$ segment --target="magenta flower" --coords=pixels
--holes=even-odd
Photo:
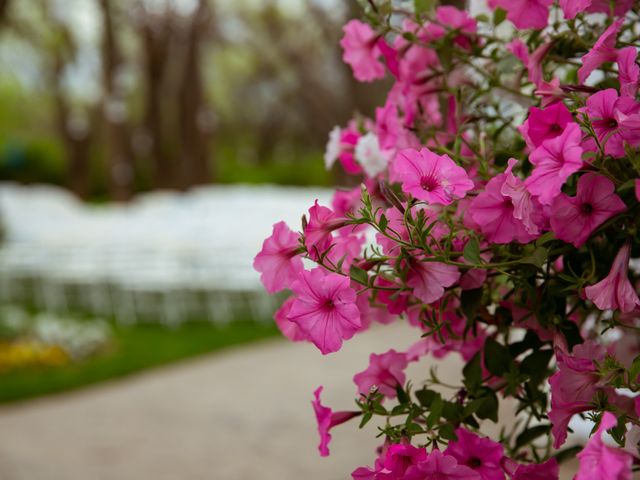
[[[586,10],[586,8],[590,6],[592,0],[559,0],[559,5],[566,19],[573,19],[577,14],[582,12]]]
[[[603,33],[589,52],[582,57],[582,65],[578,71],[578,80],[582,85],[590,74],[604,63],[616,61],[617,55],[617,51],[615,47],[617,35],[624,20],[621,18],[612,23]]]
[[[309,208],[309,219],[304,229],[304,241],[308,251],[312,257],[317,258],[331,246],[333,239],[332,232],[335,230],[344,226],[346,219],[338,216],[329,207],[319,206],[317,199],[314,205]]]
[[[470,48],[472,44],[471,40],[477,32],[477,22],[475,18],[471,17],[467,11],[459,9],[453,6],[444,5],[436,8],[436,18],[439,23],[448,27],[454,30],[458,30],[461,34],[454,38],[454,42],[464,48]]]
[[[453,285],[460,279],[460,273],[456,267],[439,262],[429,261],[412,261],[409,268],[409,272],[407,276],[407,286],[413,289],[414,295],[425,303],[432,303],[440,299],[444,294],[445,288]]]
[[[320,443],[318,447],[321,456],[325,457],[330,454],[328,446],[332,437],[329,433],[330,429],[362,414],[358,411],[346,411],[334,412],[328,407],[322,405],[320,395],[324,386],[319,386],[314,392],[314,399],[312,403],[316,418],[320,437]]]
[[[527,119],[519,129],[528,145],[532,150],[540,146],[546,140],[558,137],[564,130],[567,125],[573,121],[573,117],[565,105],[559,102],[545,109],[541,109],[534,107],[530,108],[529,115]]]
[[[611,0],[591,0],[590,5],[587,9],[587,12],[592,13],[597,13],[595,12],[610,14],[612,4]],[[626,14],[632,7],[635,0],[617,0],[613,2],[614,10],[613,14],[616,16],[622,16]]]
[[[504,450],[501,444],[493,441],[488,438],[479,436],[463,428],[458,428],[456,431],[457,440],[450,442],[443,454],[452,456],[457,460],[459,464],[465,465],[478,473],[482,480],[504,480],[504,474],[500,464],[504,454]]]
[[[585,112],[591,121],[599,142],[603,145],[606,154],[619,158],[625,155],[625,143],[635,147],[640,144],[640,130],[639,121],[640,105],[631,98],[627,97],[619,97],[616,89],[606,89],[591,95],[586,102]]]
[[[635,182],[635,195],[637,200],[640,201],[640,179],[636,179]]]
[[[547,27],[550,7],[553,3],[553,0],[489,0],[489,6],[494,9],[500,7],[507,11],[507,17],[517,28],[524,29],[532,28],[533,29],[541,29]]]
[[[615,187],[612,181],[605,177],[592,173],[587,173],[578,179],[576,197],[569,197],[563,194],[555,198],[552,204],[550,218],[551,228],[558,238],[579,247],[583,245],[594,231],[603,223],[610,218],[626,209],[624,202],[615,194]]]
[[[287,317],[291,309],[291,307],[294,301],[294,297],[289,297],[274,314],[274,319],[277,326],[283,335],[292,341],[296,342],[299,341],[306,340],[307,336],[302,332],[297,324],[289,320]]]
[[[377,45],[379,38],[370,26],[358,20],[350,20],[343,28],[344,35],[340,42],[343,49],[343,57],[344,62],[350,65],[357,80],[363,82],[370,82],[377,79],[383,78],[385,74],[384,64],[380,62],[379,57],[383,54]]]
[[[621,95],[635,99],[640,82],[640,68],[636,62],[637,54],[637,49],[633,46],[629,46],[618,51],[617,62],[619,75],[620,91]]]
[[[640,304],[640,300],[635,290],[628,277],[628,270],[631,248],[630,243],[625,243],[625,245],[620,249],[615,258],[609,274],[602,280],[594,285],[585,288],[586,297],[590,300],[601,310],[619,310],[624,313],[628,313],[632,311]]]
[[[559,448],[566,440],[569,421],[577,413],[591,410],[593,398],[599,388],[600,379],[594,362],[600,362],[605,358],[606,348],[587,340],[585,343],[575,346],[571,355],[558,350],[556,354],[557,356],[558,371],[550,377],[549,382],[551,389],[551,409],[548,415],[552,425],[552,434],[554,438],[554,448]]]
[[[601,437],[606,430],[612,428],[617,425],[617,419],[611,412],[605,412],[602,417],[598,430],[583,449],[577,456],[580,464],[575,480],[632,480],[632,471],[631,469],[633,461],[631,454],[619,448],[611,447],[604,444]]]
[[[406,443],[399,444],[389,445],[385,457],[382,463],[383,468],[388,471],[392,478],[402,478],[406,471],[410,466],[418,464],[425,461],[427,457],[426,449],[422,448],[418,448]]]
[[[410,467],[402,480],[482,480],[482,477],[472,469],[466,466],[458,464],[457,460],[452,456],[444,454],[435,448],[427,457],[425,461]]]
[[[260,278],[266,290],[270,293],[274,293],[290,287],[291,283],[296,280],[303,267],[302,259],[299,255],[299,235],[290,230],[284,221],[274,224],[272,235],[263,241],[262,250],[254,257],[253,268],[261,274]]]
[[[412,149],[405,149],[400,151],[393,162],[392,169],[395,179],[401,182],[403,191],[412,195],[416,198],[431,204],[449,205],[456,199],[463,198],[469,190],[473,189],[474,185],[467,175],[464,169],[460,167],[447,155],[438,155],[423,147],[420,151]]]
[[[363,395],[368,395],[373,387],[377,387],[377,390],[387,398],[396,398],[396,387],[404,385],[406,379],[404,371],[408,364],[406,354],[391,349],[387,352],[382,354],[371,354],[369,366],[363,371],[355,375],[353,379],[358,387],[358,392]]]
[[[524,181],[528,191],[543,205],[550,205],[555,197],[561,193],[561,189],[569,176],[579,170],[582,165],[582,152],[581,143],[582,133],[579,126],[574,123],[569,123],[562,134],[557,137],[546,140],[530,154],[529,160],[535,167],[530,176]]]
[[[552,458],[545,462],[540,464],[522,464],[516,466],[514,471],[510,475],[511,480],[558,480],[559,476],[559,466],[555,458]]]
[[[323,354],[335,352],[341,348],[343,340],[350,339],[362,326],[359,310],[356,305],[356,292],[349,286],[350,282],[348,277],[333,273],[327,273],[321,266],[309,271],[302,271],[297,281],[292,284],[291,288],[296,295],[287,318],[298,325],[303,333],[318,347]]]
[[[510,172],[514,164],[510,159],[508,170],[492,178],[487,184],[484,189],[471,203],[469,209],[470,216],[490,242],[501,244],[508,243],[515,240],[520,243],[527,243],[537,237],[538,230],[539,212],[538,203],[523,191],[523,182]]]

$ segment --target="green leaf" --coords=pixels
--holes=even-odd
[[[354,265],[351,265],[350,270],[350,278],[356,282],[366,286],[368,285],[369,278],[367,272],[363,269]]]
[[[533,265],[541,269],[548,257],[549,252],[547,248],[540,246],[535,249],[535,250],[532,254],[520,260],[520,263]]]
[[[478,240],[474,238],[470,238],[466,244],[463,250],[463,258],[473,265],[478,265],[482,263],[480,255],[480,246]]]
[[[487,388],[487,394],[479,399],[480,403],[475,413],[476,416],[481,419],[491,419],[494,423],[498,421],[498,400],[496,394],[491,390]]]
[[[479,289],[463,290],[462,292],[460,301],[462,310],[466,317],[468,322],[471,322],[475,317],[477,311],[481,303],[483,292],[483,288],[477,288]]]
[[[373,415],[373,413],[371,412],[366,412],[363,416],[360,423],[359,428],[363,428],[371,419]]]
[[[539,437],[548,433],[551,429],[551,425],[538,425],[525,430],[518,436],[516,440],[515,449],[517,450],[529,444],[534,440]]]
[[[383,233],[385,231],[388,225],[388,221],[387,217],[383,214],[382,214],[379,221],[379,227]]]
[[[396,391],[398,399],[398,401],[402,404],[406,404],[410,402],[410,398],[400,384],[396,386]]]
[[[482,375],[481,360],[480,353],[477,353],[465,366],[463,369],[464,383],[468,390],[474,391],[478,388],[481,383],[482,379]]]
[[[433,0],[414,0],[414,6],[415,12],[418,16],[419,15],[428,11],[433,8]]]
[[[633,360],[633,361],[631,366],[629,370],[630,381],[635,383],[638,376],[639,374],[640,376],[640,355]]]
[[[576,454],[582,450],[582,446],[574,446],[560,451],[553,456],[560,464],[567,460],[575,458]]]
[[[490,373],[496,376],[502,376],[509,368],[512,362],[512,359],[508,349],[494,340],[495,339],[488,337],[485,343],[484,350],[484,362],[487,369]]]
[[[439,429],[438,431],[440,436],[441,437],[446,440],[451,440],[455,441],[458,439],[455,433],[454,429],[452,425],[447,423],[448,424],[443,424]]]
[[[500,24],[506,19],[507,13],[504,9],[498,7],[494,12],[493,20],[494,26],[498,26]]]
[[[523,360],[520,366],[520,370],[533,378],[541,380],[545,377],[549,362],[553,355],[553,351],[549,349],[544,350],[539,350],[532,353]]]
[[[419,390],[415,392],[415,396],[423,407],[429,408],[433,402],[436,397],[441,395],[435,391],[424,388],[426,389]]]
[[[429,428],[433,428],[440,419],[442,411],[443,405],[443,401],[441,397],[437,396],[431,404],[429,416],[427,418],[426,423]]]

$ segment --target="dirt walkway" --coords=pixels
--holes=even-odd
[[[350,376],[366,367],[368,353],[405,348],[416,338],[403,325],[377,329],[351,340],[340,353],[323,358],[313,347],[272,341],[208,357],[84,391],[0,409],[0,480],[285,480],[343,480],[357,466],[371,463],[377,442],[372,425],[360,432],[351,424],[334,429],[330,457],[322,459],[317,456],[317,436],[310,401],[315,386],[325,384],[323,400],[335,409],[351,409],[355,389]],[[413,368],[424,371],[424,363]],[[443,380],[447,372],[440,370]]]

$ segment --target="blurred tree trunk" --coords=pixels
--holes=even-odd
[[[186,36],[184,46],[185,53],[181,79],[179,84],[178,101],[180,145],[180,151],[181,188],[187,188],[194,185],[207,183],[213,180],[210,165],[210,144],[213,119],[213,115],[205,97],[202,74],[201,47],[211,25],[212,12],[207,0],[200,0],[186,27]]]
[[[8,14],[10,2],[10,0],[0,0],[0,27],[2,26]]]
[[[145,12],[139,28],[139,33],[142,38],[142,43],[144,58],[144,84],[145,102],[144,125],[145,134],[150,145],[150,152],[153,169],[153,188],[171,188],[174,183],[174,173],[170,159],[164,147],[163,124],[163,103],[164,95],[163,86],[165,78],[170,38],[172,34],[172,29],[169,21],[166,17],[161,21],[149,18]]]
[[[107,159],[108,185],[110,196],[113,200],[123,201],[131,198],[133,183],[133,165],[129,137],[129,129],[127,125],[127,114],[125,100],[123,93],[116,83],[116,79],[122,60],[114,26],[113,6],[111,0],[100,0],[99,4],[102,14],[103,29],[102,48],[102,63],[103,87],[102,110],[105,128],[106,139],[105,148]]]

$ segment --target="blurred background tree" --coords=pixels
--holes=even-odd
[[[361,12],[356,1],[344,2],[337,0],[258,1],[218,0],[36,0],[29,2],[0,0],[0,179],[24,182],[47,182],[66,186],[83,199],[126,200],[137,192],[163,188],[183,190],[202,183],[267,182],[304,185],[329,183],[336,178],[324,171],[320,160],[330,128],[347,121],[355,110],[371,115],[387,86],[384,81],[371,85],[357,85],[340,57],[341,25]]]

